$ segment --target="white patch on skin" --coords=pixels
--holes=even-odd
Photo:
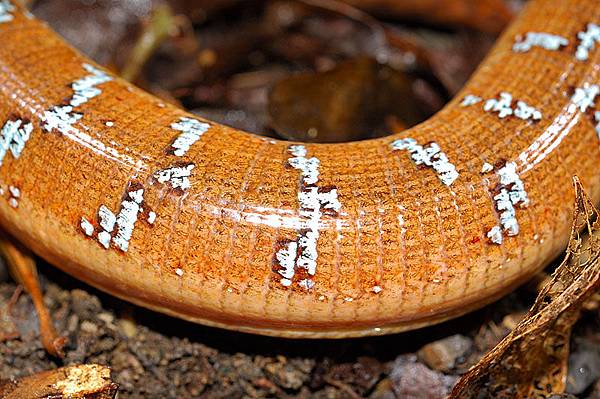
[[[185,155],[190,148],[211,126],[207,123],[201,122],[195,119],[186,117],[180,117],[179,121],[171,124],[171,128],[182,132],[174,141],[171,145],[174,155],[179,156]]]
[[[288,287],[292,285],[292,281],[288,279],[284,278],[283,277],[280,281],[280,282],[283,286]]]
[[[19,158],[24,148],[27,141],[28,141],[33,130],[33,125],[29,122],[24,124],[22,120],[20,119],[14,121],[9,120],[5,123],[0,132],[0,166],[9,150],[15,159]]]
[[[483,174],[485,174],[492,171],[494,166],[487,162],[485,162],[482,167],[481,172]]]
[[[547,50],[559,50],[561,46],[567,46],[569,42],[567,39],[561,36],[547,33],[535,32],[528,32],[524,40],[517,40],[513,46],[513,51],[518,52],[527,52],[533,47],[540,47]]]
[[[591,85],[587,84],[583,87],[575,89],[575,92],[571,98],[571,101],[579,108],[581,112],[586,112],[588,108],[595,106],[594,101],[596,97],[600,92],[600,87],[597,85]]]
[[[111,238],[111,234],[110,233],[106,231],[99,232],[97,238],[99,243],[106,249],[108,249],[110,245]]]
[[[282,268],[278,273],[283,277],[282,284],[286,285],[283,280],[289,281],[289,285],[291,284],[291,280],[294,276],[295,272],[294,268],[296,263],[298,242],[294,241],[287,243],[286,247],[285,247],[276,252],[276,258],[279,264]]]
[[[350,302],[351,302],[355,299],[351,297],[347,297],[343,299],[345,300],[343,301]]]
[[[513,99],[509,93],[504,92],[500,94],[500,99],[491,99],[487,100],[484,106],[484,110],[490,112],[497,112],[499,117],[502,118],[512,115],[524,120],[541,120],[542,116],[541,112],[526,103],[522,101],[517,101],[517,107],[513,109],[511,107]]]
[[[522,101],[517,101],[517,107],[514,111],[514,115],[519,118],[523,120],[527,120],[531,119],[536,120],[542,120],[542,114],[538,110]]]
[[[313,280],[309,279],[303,279],[297,284],[301,287],[307,290],[309,290],[314,287],[315,283]]]
[[[137,198],[130,200],[126,200],[121,203],[121,210],[117,216],[117,232],[113,239],[113,243],[120,249],[125,252],[128,250],[129,243],[137,220],[137,216],[141,209],[140,207],[141,201],[137,202]],[[141,191],[140,199],[143,200],[143,188],[137,191]]]
[[[106,123],[105,121],[105,125],[108,127],[112,127],[114,126],[114,122],[110,121],[107,121]]]
[[[600,42],[600,27],[595,24],[591,23],[587,25],[587,30],[585,31],[579,32],[577,36],[580,41],[576,51],[576,56],[577,60],[582,61],[587,61],[589,58],[589,54],[594,48],[596,42]]]
[[[189,177],[193,168],[194,168],[194,164],[188,164],[190,165],[179,167],[172,167],[160,170],[154,173],[153,175],[159,183],[167,183],[174,189],[179,188],[184,191],[190,188],[191,184],[189,180]]]
[[[454,165],[450,163],[445,153],[442,152],[438,144],[434,142],[430,143],[426,148],[418,144],[414,138],[406,138],[397,140],[391,143],[392,150],[405,150],[409,152],[416,165],[421,165],[423,164],[434,169],[442,183],[450,187],[459,176],[459,175]]]
[[[14,17],[10,13],[14,11],[15,7],[13,6],[9,0],[0,0],[0,23],[4,23],[7,22],[12,21]]]
[[[518,100],[515,107],[513,107],[513,97],[510,93],[502,92],[499,99],[494,98],[486,100],[483,105],[484,112],[494,112],[498,114],[498,117],[502,119],[513,115],[518,118],[524,120],[542,120],[542,113],[534,107],[529,105],[523,101]],[[480,101],[471,100],[467,101],[467,97],[472,97],[481,100],[479,97],[474,96],[467,96],[460,105],[467,106],[479,103]]]
[[[80,226],[84,233],[86,235],[90,237],[93,235],[94,231],[94,226],[84,217],[82,217],[80,222]]]
[[[382,293],[382,288],[379,286],[375,286],[373,287],[372,288],[372,292],[376,294],[380,293],[381,291]]]
[[[127,252],[132,234],[138,217],[138,213],[142,213],[142,207],[144,190],[140,188],[136,190],[128,191],[127,196],[121,203],[119,213],[115,215],[107,206],[101,205],[98,210],[99,225],[101,229],[96,238],[101,245],[107,249],[110,247],[111,242],[120,250]],[[93,236],[94,230],[89,228],[87,219],[82,218],[81,226],[87,236]],[[87,223],[84,228],[84,221]]]
[[[21,192],[19,188],[11,185],[8,188],[9,193],[10,197],[9,196],[8,203],[10,207],[17,208],[18,206],[18,200],[21,196]]]
[[[496,112],[499,114],[499,118],[504,118],[513,114],[513,109],[511,108],[512,96],[508,93],[504,92],[500,94],[500,99],[490,99],[486,101],[483,107],[485,111],[492,112]]]
[[[82,115],[74,112],[74,108],[80,106],[96,96],[100,95],[102,91],[95,86],[114,80],[106,73],[88,64],[83,64],[83,68],[91,74],[77,80],[70,85],[75,92],[69,101],[68,105],[54,106],[49,110],[45,111],[41,118],[43,125],[43,129],[50,133],[54,128],[64,134],[76,130],[73,125],[82,118]]]
[[[182,275],[183,277],[183,270],[179,268],[177,268],[175,272],[176,272],[177,275],[181,277]]]
[[[519,225],[516,216],[516,206],[523,208],[529,204],[529,200],[522,181],[516,171],[516,163],[510,162],[496,172],[500,181],[500,188],[498,193],[494,196],[495,208],[499,213],[500,221],[500,226],[496,226],[487,233],[488,238],[493,242],[497,244],[501,244],[503,240],[498,238],[498,229],[501,228],[503,233],[509,236],[516,236],[519,232]]]
[[[594,114],[595,121],[597,122],[595,129],[599,139],[600,139],[600,111],[596,111]]]
[[[151,211],[152,212],[149,212],[147,220],[149,224],[154,224],[155,220],[156,220],[156,216],[157,216],[155,212]]]
[[[493,228],[488,231],[487,236],[490,240],[491,242],[499,245],[502,244],[503,240],[502,230],[500,226],[494,226]]]
[[[15,198],[20,198],[21,194],[20,189],[17,187],[11,185],[10,187],[9,185],[9,191],[11,195]]]
[[[99,223],[102,228],[107,232],[112,232],[116,223],[116,217],[113,212],[108,209],[105,205],[101,205],[98,211],[98,216],[100,221]]]
[[[316,272],[318,255],[317,244],[320,235],[319,230],[319,224],[324,211],[328,210],[338,213],[341,208],[336,188],[326,191],[321,191],[317,185],[318,181],[320,161],[315,157],[307,158],[307,149],[301,145],[291,145],[288,150],[294,156],[287,161],[289,165],[300,171],[301,189],[298,194],[298,200],[300,207],[299,214],[305,219],[298,228],[302,232],[295,241],[289,242],[274,255],[281,269],[277,271],[283,277],[280,281],[283,286],[291,286],[297,268],[304,268],[310,276],[314,276]],[[311,289],[315,284],[312,279],[303,279],[297,284],[304,289]]]
[[[474,95],[466,95],[460,105],[463,107],[464,107],[476,104],[482,101],[482,98]]]

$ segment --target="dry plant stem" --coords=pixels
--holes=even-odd
[[[19,284],[23,286],[32,299],[35,308],[38,315],[42,343],[47,352],[53,356],[63,358],[64,356],[63,348],[66,341],[65,337],[61,337],[57,334],[53,324],[52,318],[44,302],[43,297],[39,283],[36,264],[32,254],[26,249],[15,244],[3,234],[0,238],[0,252],[5,259],[9,270]]]
[[[497,398],[514,397],[543,398],[555,393],[563,392],[566,384],[568,355],[571,330],[587,300],[595,294],[600,286],[600,226],[597,221],[598,211],[584,191],[579,180],[574,178],[576,201],[571,237],[564,260],[552,275],[552,280],[542,289],[530,311],[515,329],[461,378],[452,392],[451,399],[478,398],[482,394]],[[588,246],[583,246],[580,231],[586,230],[590,238]],[[590,218],[597,220],[592,225]]]
[[[575,58],[580,34],[588,23],[600,21],[597,0],[532,0],[507,31],[458,97],[432,118],[414,128],[375,140],[331,145],[290,143],[252,135],[198,118],[159,100],[94,66],[41,23],[16,8],[0,24],[0,121],[17,141],[5,155],[0,168],[0,224],[31,250],[71,275],[133,303],[196,322],[248,332],[289,337],[343,337],[383,334],[417,328],[455,317],[493,301],[531,277],[564,249],[569,237],[573,175],[579,175],[595,200],[600,199],[600,147],[592,116],[598,102],[593,85],[600,81],[600,50],[597,44],[584,61]],[[550,49],[537,45],[526,51],[514,52],[515,41],[533,31],[563,36],[569,45]],[[507,193],[517,204],[507,221],[495,198]],[[429,166],[414,161],[434,151],[433,141],[444,154]],[[511,105],[494,110],[502,91],[513,95]],[[405,139],[416,141],[409,151]]]
[[[133,81],[137,78],[143,67],[148,60],[163,41],[171,35],[176,27],[176,21],[171,9],[168,5],[160,5],[155,8],[150,16],[150,20],[143,30],[140,36],[134,46],[129,59],[121,72],[121,77],[126,80]]]

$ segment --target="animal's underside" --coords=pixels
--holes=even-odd
[[[0,220],[2,227],[53,265],[105,291],[145,307],[204,324],[248,332],[291,337],[339,337],[389,333],[416,328],[454,317],[493,301],[533,275],[563,249],[569,234],[573,198],[572,175],[578,175],[594,200],[600,199],[600,142],[596,127],[600,122],[600,107],[596,108],[600,79],[600,8],[595,0],[532,0],[501,38],[467,85],[444,109],[419,126],[379,139],[339,144],[301,144],[256,136],[201,119],[176,108],[103,71],[70,47],[45,25],[6,0],[0,3],[0,163]]]

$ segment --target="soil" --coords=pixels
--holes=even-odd
[[[237,333],[192,324],[139,308],[95,290],[42,262],[40,268],[46,303],[53,315],[59,332],[67,337],[66,358],[62,361],[49,357],[41,346],[36,315],[29,297],[23,293],[10,305],[18,286],[8,278],[0,284],[0,331],[19,333],[0,344],[0,377],[15,378],[43,370],[79,363],[96,363],[111,366],[113,379],[120,385],[118,398],[362,398],[443,398],[460,375],[509,332],[535,297],[535,284],[529,284],[488,307],[455,320],[413,332],[373,338],[338,340],[288,340]],[[586,312],[576,327],[573,337],[568,390],[584,398],[600,398],[600,326],[597,309]]]

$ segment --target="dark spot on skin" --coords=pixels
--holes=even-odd
[[[494,170],[497,170],[502,168],[506,165],[507,161],[506,159],[502,158],[500,159],[498,159],[494,164]]]
[[[294,270],[295,272],[293,280],[294,282],[298,282],[307,279],[312,279],[313,277],[308,272],[308,270],[302,267],[295,267]]]
[[[7,121],[15,121],[19,119],[21,119],[17,113],[11,112],[10,112],[7,117]]]
[[[58,106],[71,106],[71,103],[70,105],[72,98],[70,97],[65,97],[59,102]]]

